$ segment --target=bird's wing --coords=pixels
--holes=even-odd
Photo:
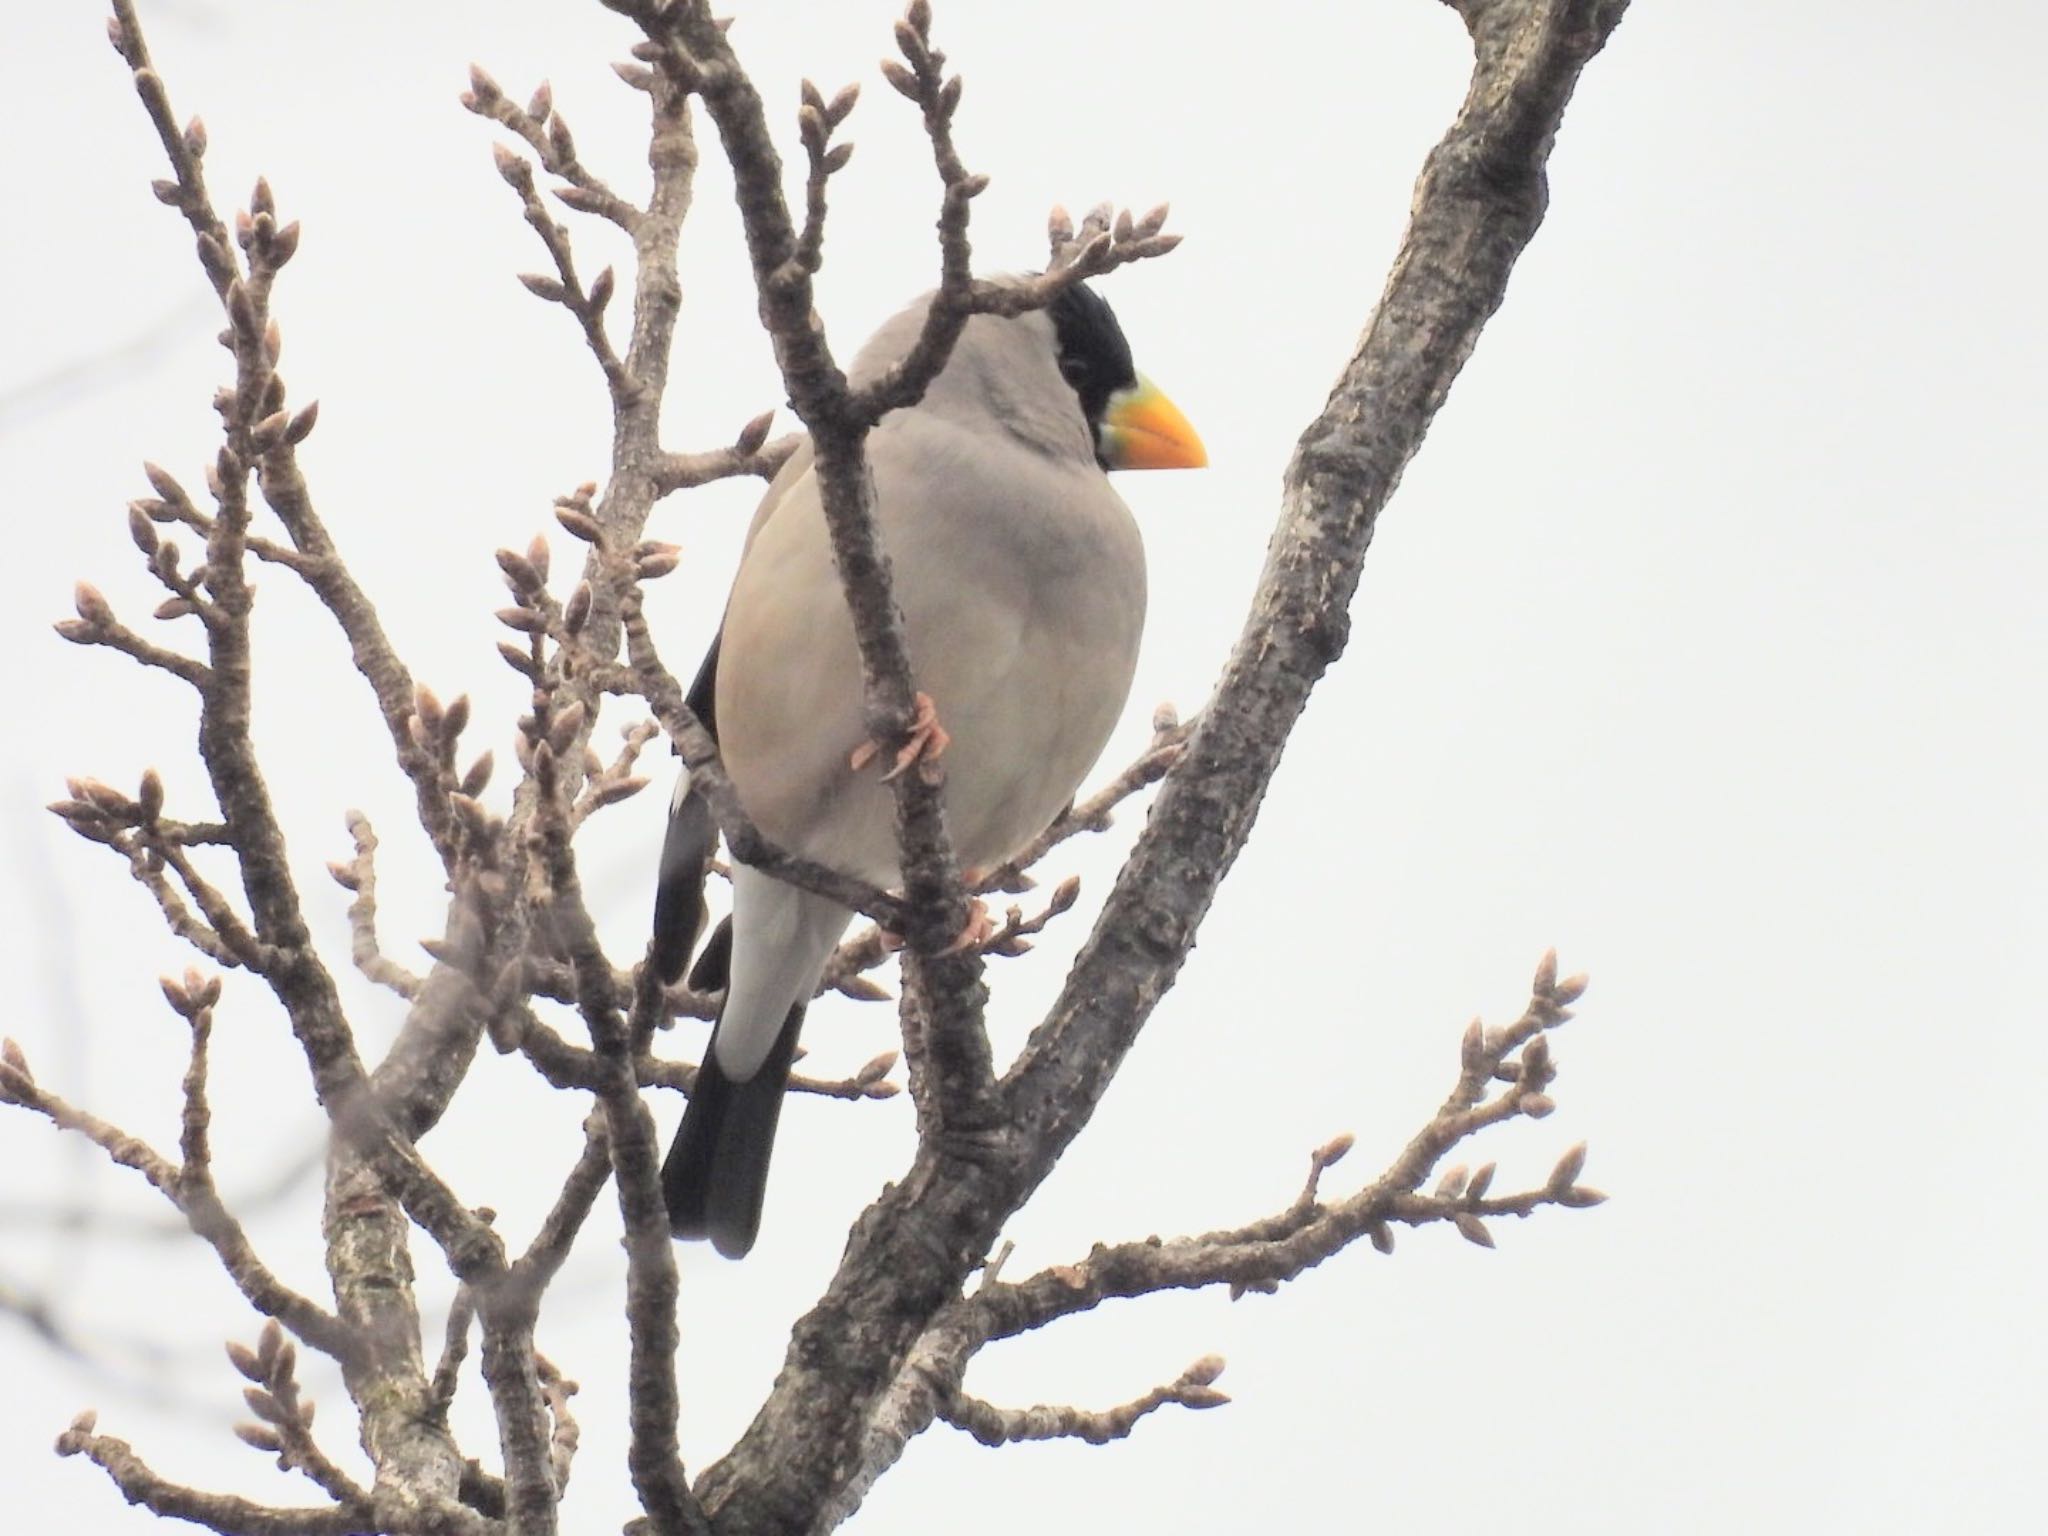
[[[879,528],[890,557],[915,673],[953,739],[945,758],[948,823],[963,864],[998,864],[1056,817],[1107,740],[1128,693],[1144,610],[1143,554],[1129,512],[1094,465],[1055,461],[996,431],[973,432],[920,412],[893,416],[870,440]],[[877,765],[854,773],[848,757],[863,739],[861,666],[813,478],[799,483],[756,531],[728,604],[717,689],[723,757],[751,818],[773,842],[881,886],[900,880],[892,794]],[[737,869],[728,989],[715,1046],[722,1070],[742,1080],[768,1058],[791,1008],[808,1002],[851,914],[841,906],[761,877],[742,883]]]
[[[654,908],[652,958],[664,983],[673,983],[683,974],[704,916],[703,886],[718,839],[718,829],[702,797],[690,793],[690,773],[683,768],[673,795],[660,863]],[[687,696],[686,702],[716,741],[716,679],[721,640],[715,637]]]
[[[1122,709],[1135,663],[1145,604],[1142,546],[1127,508],[1094,464],[1054,459],[993,429],[972,431],[920,411],[890,416],[869,440],[876,512],[919,688],[930,695],[953,742],[946,755],[948,824],[963,864],[997,864],[1056,816],[1101,750]],[[813,481],[804,483],[757,532],[732,592],[718,684],[724,758],[752,818],[772,841],[882,886],[899,879],[892,794],[876,769],[850,773],[847,757],[863,739],[861,667]]]
[[[749,524],[742,546],[742,561],[761,527],[773,516],[793,488],[810,477],[814,460],[814,449],[809,439],[805,438],[792,453],[771,482]]]
[[[719,831],[703,798],[690,794],[690,772],[684,768],[674,791],[658,874],[653,923],[653,960],[664,983],[679,980],[694,948],[704,917],[703,885],[716,847]],[[808,439],[799,445],[771,482],[749,526],[743,551],[791,490],[809,476],[813,455]],[[723,627],[708,649],[685,701],[715,742],[719,736],[716,711],[717,677]],[[701,992],[725,986],[724,957],[727,946],[714,940],[717,956],[708,953],[691,982]],[[722,926],[721,935],[729,941],[729,930]]]
[[[994,864],[1011,855],[1058,814],[1104,746],[1128,695],[1145,608],[1143,556],[1135,523],[1095,461],[1082,415],[1056,366],[1048,322],[973,325],[921,406],[889,415],[867,441],[877,520],[917,680],[953,738],[944,761],[948,824],[963,864]],[[864,739],[862,665],[808,456],[786,469],[755,518],[721,628],[713,684],[722,758],[750,818],[773,843],[881,886],[899,881],[893,798],[877,763],[856,772],[848,760]],[[773,1131],[803,1013],[852,914],[849,909],[735,863],[723,1006],[664,1175],[665,1201],[678,1234],[709,1236],[729,1256],[747,1251],[758,1225]]]

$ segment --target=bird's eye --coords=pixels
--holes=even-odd
[[[1080,360],[1070,355],[1062,354],[1059,359],[1059,370],[1066,381],[1078,388],[1088,376],[1087,366]]]

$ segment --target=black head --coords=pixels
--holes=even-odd
[[[1046,309],[1055,329],[1059,370],[1077,396],[1099,462],[1108,467],[1100,446],[1102,422],[1112,395],[1137,383],[1130,347],[1109,305],[1083,283],[1075,283],[1064,290]]]

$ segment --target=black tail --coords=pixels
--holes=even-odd
[[[662,1170],[663,1193],[674,1236],[683,1239],[709,1238],[722,1256],[739,1259],[751,1249],[759,1228],[773,1142],[804,1013],[803,1006],[794,1006],[762,1067],[746,1082],[734,1082],[717,1067],[715,1029],[681,1123]]]

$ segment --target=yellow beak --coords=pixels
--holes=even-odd
[[[1135,385],[1111,397],[1100,430],[1100,448],[1109,469],[1201,468],[1208,464],[1207,452],[1197,434],[1173,401],[1141,374]]]

